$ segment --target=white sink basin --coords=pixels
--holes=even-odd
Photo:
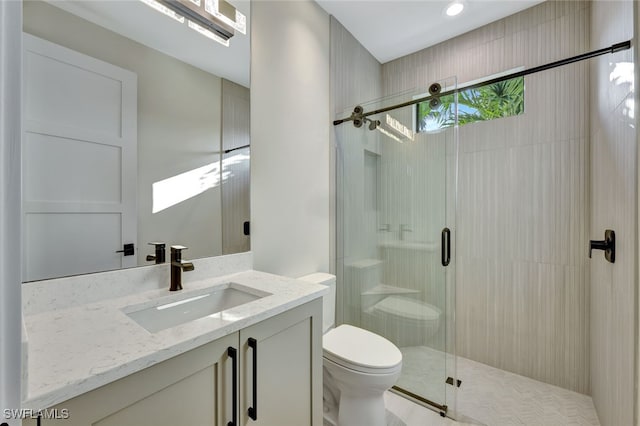
[[[224,311],[262,298],[271,294],[232,283],[229,283],[185,294],[180,297],[167,297],[149,307],[149,303],[142,306],[132,306],[122,309],[126,314],[149,332],[154,333],[205,317],[218,317],[222,320],[226,319],[222,315]]]

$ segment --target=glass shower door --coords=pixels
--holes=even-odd
[[[457,149],[457,105],[455,96],[445,94],[455,88],[455,79],[448,79],[429,89],[440,89],[436,96],[419,103],[396,108],[363,117],[357,128],[351,120],[335,127],[337,147],[338,229],[337,247],[338,285],[338,321],[367,329],[387,338],[399,347],[403,355],[403,367],[395,391],[446,413],[451,413],[456,388],[446,383],[448,378],[455,379],[454,316],[454,246]],[[398,95],[362,105],[365,113],[430,96],[426,88],[424,91]],[[339,113],[337,118],[350,117],[350,110]]]

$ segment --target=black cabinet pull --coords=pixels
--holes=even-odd
[[[446,227],[442,230],[441,237],[441,262],[444,267],[448,266],[450,262],[451,252],[450,229]]]
[[[238,393],[238,365],[237,350],[232,347],[228,347],[227,353],[229,357],[233,360],[232,367],[232,421],[228,422],[226,426],[237,426],[238,400],[237,401]]]
[[[248,408],[248,415],[253,421],[257,420],[257,356],[257,340],[253,338],[248,338],[248,345],[253,351],[252,370],[253,368],[252,385],[253,389],[252,390],[253,406]]]

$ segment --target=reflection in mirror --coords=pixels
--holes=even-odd
[[[148,1],[24,1],[23,252],[23,282],[151,264],[146,257],[155,253],[151,242],[187,245],[186,258],[190,259],[249,251],[249,236],[243,232],[249,217],[249,36],[234,29],[227,47],[148,6]],[[249,2],[232,3],[250,26]]]

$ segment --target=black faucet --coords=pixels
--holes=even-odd
[[[155,247],[155,255],[147,255],[146,258],[147,261],[155,261],[155,264],[158,264],[165,263],[165,243],[161,242],[150,242],[149,245],[154,245]]]
[[[182,260],[182,251],[188,248],[184,246],[176,245],[171,247],[171,280],[170,291],[175,291],[182,290],[181,277],[182,271],[193,271],[194,267],[193,263],[186,261]]]

